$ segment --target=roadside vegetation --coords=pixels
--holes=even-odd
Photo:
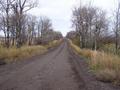
[[[102,50],[108,53],[112,53],[112,54],[120,56],[120,49],[117,50],[117,54],[116,51],[115,44],[114,43],[110,43],[108,44],[102,45],[100,49],[98,50]]]
[[[16,60],[25,58],[30,57],[37,54],[41,54],[47,51],[47,49],[43,46],[23,46],[20,48],[16,48],[12,47],[14,48],[9,48],[9,49],[4,47],[0,48],[0,60],[5,60],[5,62],[10,63],[8,62],[16,61]]]
[[[2,34],[4,35],[0,36],[0,65],[2,61],[9,62],[17,60],[23,58],[30,57],[34,55],[43,53],[47,51],[48,49],[56,46],[60,44],[62,38],[63,38],[61,33],[57,31],[55,31],[52,25],[52,21],[47,17],[43,16],[39,16],[37,17],[26,12],[36,7],[38,3],[37,0],[0,0],[0,33],[4,33]]]
[[[9,48],[3,47],[1,45],[0,50],[0,60],[6,61],[4,62],[6,63],[10,63],[16,61],[22,60],[22,59],[31,57],[38,54],[39,55],[44,53],[48,51],[48,49],[53,48],[59,45],[61,45],[59,44],[63,41],[61,40],[55,40],[51,42],[48,43],[50,44],[44,45],[39,45],[27,46],[23,46],[20,48],[13,47]]]
[[[71,46],[75,51],[76,52],[80,55],[88,59],[89,64],[90,68],[95,75],[98,80],[105,82],[111,82],[115,84],[119,84],[120,86],[120,57],[116,55],[109,53],[102,52],[100,51],[96,51],[88,49],[81,49],[70,40],[70,42],[69,40]]]
[[[72,31],[68,32],[67,36],[65,36],[71,40],[69,41],[72,48],[80,55],[87,58],[92,72],[93,72],[98,80],[105,82],[111,82],[120,85],[120,4],[119,0],[116,6],[115,11],[114,13],[113,11],[112,18],[113,19],[108,18],[108,13],[104,10],[91,4],[90,3],[86,5],[81,2],[80,5],[75,7],[73,10],[72,21],[72,26],[74,31]]]

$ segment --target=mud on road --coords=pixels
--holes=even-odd
[[[44,55],[31,58],[30,60],[27,60],[23,62],[13,64],[2,66],[0,66],[0,90],[120,90],[120,88],[113,86],[109,84],[103,83],[96,80],[94,76],[90,71],[87,64],[83,58],[81,58],[73,52],[73,50],[69,47],[68,46],[67,42],[63,42],[60,46],[55,49],[50,51]]]

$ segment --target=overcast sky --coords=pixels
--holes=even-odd
[[[52,20],[53,26],[54,29],[59,31],[62,32],[63,35],[65,36],[67,32],[68,32],[73,29],[71,27],[71,22],[72,10],[75,6],[79,5],[80,0],[39,0],[39,4],[37,8],[32,9],[29,13],[30,13],[36,16],[46,16],[48,17]],[[109,13],[111,13],[112,10],[113,12],[116,5],[116,1],[118,0],[83,0],[81,1],[85,4],[90,2],[88,1],[91,1],[94,6],[100,7],[107,11]]]

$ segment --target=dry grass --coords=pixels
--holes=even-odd
[[[10,49],[1,46],[0,49],[0,60],[3,60],[8,63],[11,62],[18,60],[21,60],[22,58],[26,58],[39,54],[43,54],[44,53],[50,48],[54,47],[58,45],[63,41],[61,40],[56,40],[52,42],[51,41],[48,45],[40,46],[41,45],[35,46],[24,46],[20,48],[16,48],[14,47],[8,48]]]
[[[115,81],[116,77],[116,74],[114,70],[106,69],[102,70],[101,70],[96,73],[96,78],[101,81],[106,82],[111,82]]]
[[[88,58],[91,58],[92,54],[93,51],[86,49],[81,49],[76,45],[72,43],[73,42],[69,40],[69,42],[72,48],[80,55],[84,56]]]
[[[8,48],[10,49],[5,48],[1,47],[3,48],[0,48],[0,60],[5,60],[7,62],[11,62],[19,59],[24,58],[30,57],[37,54],[41,54],[47,51],[47,49],[45,47],[41,46],[24,46],[20,48]]]
[[[90,67],[95,74],[98,80],[100,80],[106,82],[115,82],[119,83],[120,81],[120,57],[116,55],[108,53],[96,51],[88,50],[85,49],[81,49],[77,46],[72,43],[72,41],[70,41],[70,44],[73,49],[79,54],[91,60],[89,62]]]

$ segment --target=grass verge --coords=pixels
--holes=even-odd
[[[94,73],[95,74],[97,79],[104,82],[110,82],[120,85],[120,57],[116,55],[108,53],[101,52],[97,51],[94,51],[86,49],[80,49],[79,47],[72,43],[72,41],[69,41],[69,42],[71,46],[78,54],[83,56],[87,58],[88,60],[89,58],[89,65],[91,69]]]
[[[63,41],[61,40],[56,40],[51,42],[47,45],[43,45],[45,46],[40,45],[34,46],[24,46],[20,48],[14,48],[16,47],[9,48],[9,49],[4,47],[0,47],[0,58],[1,62],[5,61],[3,62],[8,63],[20,60],[24,58],[32,57],[33,56],[38,54],[42,54],[48,51],[48,49],[54,47],[58,45]]]
[[[24,46],[20,48],[8,48],[10,49],[5,48],[1,47],[3,48],[0,48],[0,60],[4,60],[7,64],[8,63],[18,60],[18,59],[27,58],[37,54],[41,54],[47,51],[47,49],[43,46]]]

